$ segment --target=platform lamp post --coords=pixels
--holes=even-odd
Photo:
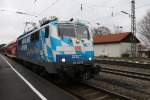
[[[15,10],[13,13],[24,15],[33,16],[33,17],[37,17],[39,16],[35,15],[23,12],[19,11],[15,12]],[[32,22],[25,22],[25,26],[24,31],[25,34],[25,29],[28,24],[30,24],[35,27],[36,23]],[[1,9],[0,11],[5,11],[9,12],[9,10]]]
[[[129,19],[131,16],[131,14],[127,12],[123,11],[120,11],[123,13],[129,15]]]
[[[18,12],[15,13],[19,14],[32,16],[37,17],[38,17],[38,16],[31,14],[23,12],[16,11]]]
[[[2,9],[0,11],[6,11],[8,10]]]
[[[39,16],[35,15],[23,12],[19,11],[14,12],[16,11],[10,11],[12,12],[18,14],[31,16],[37,17]],[[1,9],[0,11],[3,11],[10,12],[9,10]]]

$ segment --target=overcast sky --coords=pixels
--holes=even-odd
[[[112,31],[114,31],[114,27],[117,26],[123,26],[123,31],[130,31],[130,20],[129,16],[119,12],[123,10],[129,13],[130,13],[130,10],[131,0],[0,0],[0,10],[8,10],[6,11],[0,11],[0,43],[8,43],[14,40],[20,35],[21,35],[23,31],[25,26],[24,22],[28,21],[38,22],[38,20],[44,17],[54,16],[58,16],[61,20],[69,20],[71,17],[84,20],[91,22],[91,26],[98,22],[101,24],[100,25],[109,27]],[[135,0],[136,2],[136,15],[137,23],[143,17],[150,8],[150,0]],[[31,16],[27,15],[21,15],[14,13],[17,11],[28,13],[34,15],[38,15],[38,17]],[[83,8],[81,12],[80,6],[82,2],[83,6]],[[113,12],[113,17],[112,15]]]

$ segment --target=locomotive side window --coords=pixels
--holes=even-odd
[[[31,34],[31,41],[34,41],[34,34]]]
[[[49,26],[45,27],[45,38],[48,38],[49,36]]]
[[[74,25],[70,24],[60,24],[59,27],[59,31],[60,35],[61,35],[69,37],[75,37],[75,30]]]
[[[31,42],[30,41],[30,37],[28,35],[27,39],[27,43]]]
[[[18,43],[18,45],[21,45],[21,40],[19,40]]]
[[[32,42],[40,40],[39,39],[39,31],[36,32],[32,34],[31,35],[31,40]]]

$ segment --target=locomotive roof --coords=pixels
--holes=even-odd
[[[25,36],[29,35],[35,32],[40,30],[40,29],[45,27],[49,25],[49,23],[48,23],[44,25],[34,29],[35,30],[31,30],[26,33],[23,34],[18,37],[18,40],[24,37]]]
[[[41,30],[39,29],[43,28],[47,26],[52,22],[54,22],[60,24],[75,24],[73,23],[81,25],[86,25],[84,23],[77,21],[78,22],[70,21],[62,21],[54,20],[56,21],[52,21],[46,24],[44,24],[44,25],[37,28],[37,27],[32,30],[29,31],[21,35],[17,38],[18,40],[24,38],[24,37],[29,35],[35,32]]]

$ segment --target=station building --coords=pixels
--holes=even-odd
[[[131,52],[131,37],[134,36],[130,33],[132,32],[125,32],[123,33],[119,33],[113,34],[103,35],[95,36],[93,37],[94,43],[95,56],[100,56],[113,57],[117,57],[130,56]],[[134,37],[136,41],[134,42],[138,44],[139,43],[141,42],[135,37]]]

